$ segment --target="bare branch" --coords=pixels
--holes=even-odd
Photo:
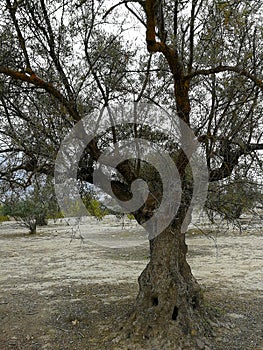
[[[71,101],[71,103],[75,103],[74,100],[74,92],[73,92],[66,75],[58,57],[58,56],[55,51],[55,39],[54,35],[50,21],[44,0],[41,0],[41,5],[44,16],[44,18],[47,28],[49,36],[48,41],[49,42],[50,54],[56,67],[59,74],[60,74],[61,78],[69,97]]]
[[[30,74],[32,71],[29,58],[29,57],[26,46],[24,37],[23,37],[18,21],[16,17],[16,12],[17,8],[14,4],[14,6],[12,6],[10,0],[6,0],[7,6],[8,9],[13,22],[17,33],[18,40],[24,56],[26,65],[26,69]]]
[[[140,92],[136,100],[136,102],[139,102],[141,99],[147,86],[149,80],[150,72],[151,63],[152,55],[150,55],[147,65],[147,68],[144,82]]]
[[[192,4],[190,22],[190,36],[189,40],[190,42],[189,53],[188,72],[190,74],[192,70],[193,61],[194,57],[194,41],[195,23],[195,10],[197,2],[196,0],[192,0]]]
[[[65,96],[57,89],[56,89],[52,83],[44,81],[44,80],[39,77],[34,73],[29,74],[27,73],[14,70],[10,69],[6,67],[0,66],[0,73],[1,73],[14,79],[17,80],[23,81],[31,84],[48,92],[49,93],[65,106],[65,107],[71,116],[75,121],[79,121],[80,117],[78,113],[75,109],[71,102],[69,102]]]
[[[113,10],[122,5],[127,5],[129,3],[139,3],[144,9],[145,3],[145,1],[141,0],[124,0],[114,5],[104,14],[103,19],[105,19]]]
[[[220,65],[216,67],[208,69],[203,69],[197,70],[194,72],[185,76],[185,80],[190,80],[195,77],[201,75],[206,76],[218,73],[227,72],[233,72],[245,77],[246,77],[252,81],[262,90],[263,90],[263,81],[254,75],[250,73],[243,68],[238,66],[226,66]]]
[[[125,3],[125,7],[138,19],[140,23],[146,27],[146,23],[142,20],[136,12],[128,6],[128,3]]]

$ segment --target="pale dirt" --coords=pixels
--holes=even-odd
[[[102,223],[93,218],[88,218],[78,226],[72,226],[73,221],[58,220],[55,224],[52,220],[48,226],[40,228],[37,235],[28,235],[27,230],[12,222],[0,224],[0,350],[42,350],[87,350],[118,349],[118,345],[106,341],[111,333],[113,339],[118,333],[118,326],[132,308],[137,292],[137,278],[147,263],[148,259],[148,244],[146,235],[134,222],[127,220],[123,226],[121,221],[109,216]],[[262,253],[263,243],[262,227],[258,226],[256,230],[246,230],[241,234],[237,231],[209,233],[207,226],[204,230],[207,235],[188,234],[187,240],[189,248],[188,260],[197,279],[203,287],[206,303],[217,312],[218,321],[214,326],[214,334],[210,342],[214,350],[263,350],[263,257]],[[142,341],[141,349],[148,349]]]

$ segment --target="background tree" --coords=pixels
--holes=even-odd
[[[15,190],[2,193],[2,204],[1,210],[2,214],[13,218],[28,228],[31,234],[35,234],[38,226],[45,226],[48,222],[48,218],[55,218],[61,215],[57,203],[53,185],[50,179],[40,178],[35,176],[32,185],[25,190],[18,187]]]
[[[23,179],[24,186],[28,185],[33,174],[37,172],[52,174],[56,155],[62,138],[71,127],[90,113],[103,106],[110,111],[115,102],[136,101],[150,101],[168,108],[195,132],[196,137],[203,147],[205,153],[210,182],[214,183],[229,178],[240,163],[247,159],[261,162],[257,151],[263,148],[261,131],[262,121],[262,42],[261,17],[262,5],[257,1],[235,1],[223,2],[206,0],[178,1],[135,0],[118,2],[112,6],[103,1],[15,1],[7,0],[1,10],[1,60],[0,64],[1,86],[2,138],[0,144],[2,157],[1,178],[10,183],[19,182]],[[131,326],[138,334],[151,340],[157,334],[162,334],[164,344],[166,336],[171,335],[179,348],[182,337],[204,331],[202,319],[202,292],[186,260],[187,248],[185,241],[185,232],[181,228],[190,205],[192,194],[192,179],[189,175],[189,160],[176,141],[157,136],[156,130],[146,130],[135,122],[130,128],[110,128],[109,133],[91,141],[88,145],[79,164],[78,176],[80,180],[93,183],[93,172],[105,147],[112,146],[124,137],[137,138],[138,134],[152,138],[171,154],[180,176],[182,187],[182,198],[176,217],[162,233],[150,240],[150,262],[139,278],[139,292]],[[108,172],[114,192],[123,202],[132,198],[131,186],[134,180],[141,178],[148,182],[150,193],[144,205],[132,214],[141,225],[154,215],[155,210],[163,198],[161,181],[157,171],[141,162],[128,159],[117,166],[114,172]],[[141,34],[146,36],[146,45],[149,56],[142,47]],[[125,36],[126,32],[135,38],[129,41]]]
[[[253,178],[248,178],[238,176],[240,177],[233,177],[227,181],[223,181],[218,183],[212,183],[208,195],[207,202],[205,208],[209,218],[213,224],[215,222],[217,217],[232,223],[241,228],[242,221],[241,218],[242,214],[247,214],[256,220],[260,217],[260,210],[262,207],[262,185]]]

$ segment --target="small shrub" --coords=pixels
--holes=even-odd
[[[98,220],[102,220],[102,219],[104,216],[109,214],[108,210],[103,208],[98,200],[94,199],[91,199],[87,205],[87,209],[90,214],[90,215],[95,216]]]
[[[8,221],[10,220],[8,214],[7,216],[4,212],[4,208],[1,204],[0,206],[0,223],[7,221]]]
[[[2,215],[0,213],[0,223],[7,221],[9,221],[10,220],[8,216]]]

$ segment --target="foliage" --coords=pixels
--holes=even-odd
[[[0,59],[1,86],[0,93],[1,126],[0,132],[4,137],[0,145],[2,157],[0,172],[0,180],[12,185],[30,186],[31,176],[35,171],[51,176],[53,169],[54,161],[62,139],[75,122],[99,108],[130,100],[154,102],[180,114],[179,101],[184,101],[187,112],[182,114],[204,148],[211,181],[219,181],[230,176],[241,156],[252,157],[256,161],[254,154],[260,143],[261,103],[261,86],[256,74],[261,71],[262,33],[258,20],[261,5],[257,1],[230,2],[201,1],[166,3],[163,7],[165,30],[161,35],[159,26],[157,33],[169,50],[162,51],[161,46],[151,47],[144,44],[145,25],[152,14],[138,1],[131,2],[135,10],[131,10],[127,3],[112,8],[104,1],[62,3],[54,2],[19,2],[15,5],[8,1],[1,11],[2,18],[0,36],[2,52]],[[97,146],[102,153],[105,147],[112,146],[114,139],[133,138],[137,135],[147,137],[172,152],[176,144],[171,140],[164,140],[158,130],[145,131],[141,128],[127,130],[116,127],[97,141]],[[85,156],[78,176],[89,183],[96,161],[93,151],[89,150]],[[141,162],[140,176],[152,185],[152,191],[161,188],[159,175]],[[129,191],[128,175],[138,169],[138,163],[129,163],[129,174],[118,171],[117,179],[128,185],[125,191]],[[186,95],[174,98],[174,80],[185,82]],[[168,55],[172,48],[175,52],[177,73],[185,75],[180,79],[174,77],[175,69],[170,69]],[[106,25],[110,17],[112,22],[111,26]],[[151,179],[156,174],[155,184]],[[176,164],[181,161],[177,156]],[[175,91],[184,91],[178,87]]]
[[[4,215],[3,212],[4,209],[3,205],[0,205],[0,223],[7,221],[9,221],[9,219],[8,215]]]
[[[2,207],[2,211],[3,215],[9,216],[20,222],[30,229],[30,233],[35,233],[37,225],[42,226],[47,225],[47,219],[51,217],[54,218],[60,216],[57,203],[56,201],[52,183],[50,179],[35,178],[35,181],[33,186],[25,191],[22,191],[18,189],[14,192],[6,195],[6,198]]]
[[[103,208],[98,200],[92,198],[89,204],[87,204],[87,209],[89,213],[93,216],[94,216],[99,220],[100,220],[106,215],[108,215],[108,210]]]
[[[135,219],[134,216],[135,215],[133,215],[129,213],[128,212],[127,217],[129,220],[134,220]]]
[[[89,215],[96,217],[98,220],[102,220],[104,216],[109,214],[109,212],[100,202],[96,197],[95,193],[89,189],[88,192],[86,189],[85,193],[82,194],[82,198],[83,202],[87,209]]]
[[[28,1],[13,2],[6,0],[1,12],[0,42],[1,46],[0,69],[0,117],[1,151],[0,181],[12,187],[19,185],[25,188],[31,185],[32,175],[39,173],[52,176],[57,152],[64,137],[79,120],[104,106],[114,115],[114,106],[127,101],[148,102],[158,104],[171,111],[171,120],[174,112],[193,130],[204,151],[211,183],[220,183],[230,178],[243,157],[254,163],[262,164],[262,159],[258,151],[263,148],[261,131],[262,125],[262,61],[263,43],[261,18],[262,4],[258,1],[235,1],[227,2],[206,0],[180,1],[158,1],[160,13],[156,13],[155,0],[118,2],[115,6],[105,1],[40,2]],[[147,138],[175,155],[174,162],[181,171],[182,184],[193,181],[189,176],[189,167],[173,139],[162,138],[160,130],[150,130],[134,124],[130,129],[117,126],[109,129],[107,135],[102,135],[87,148],[79,165],[78,178],[92,184],[92,174],[99,162],[99,155],[122,139],[133,139],[138,136]],[[160,203],[162,186],[157,171],[141,162],[129,160],[128,164],[120,165],[116,171],[110,171],[107,175],[114,183],[116,192],[123,200],[129,200],[131,182],[141,176],[148,184],[153,197]],[[191,198],[191,185],[184,188],[184,199]],[[224,210],[233,211],[233,207],[223,204]],[[97,124],[104,122],[99,114]],[[137,213],[138,222],[143,209]],[[220,200],[227,201],[220,195]],[[226,200],[234,199],[233,195]]]
[[[234,179],[230,182],[226,182],[222,184],[218,183],[210,185],[210,189],[206,205],[206,211],[209,217],[213,222],[214,213],[218,213],[223,219],[230,221],[234,221],[240,218],[243,213],[248,212],[253,212],[253,209],[261,202],[263,197],[262,190],[261,186],[254,182],[250,182],[246,179]]]
[[[36,232],[37,219],[41,221],[42,210],[41,205],[39,208],[37,205],[34,201],[28,199],[24,200],[20,200],[16,198],[16,199],[6,203],[3,207],[3,211],[4,215],[12,216],[16,220],[23,223],[30,231],[31,234],[37,233]]]

